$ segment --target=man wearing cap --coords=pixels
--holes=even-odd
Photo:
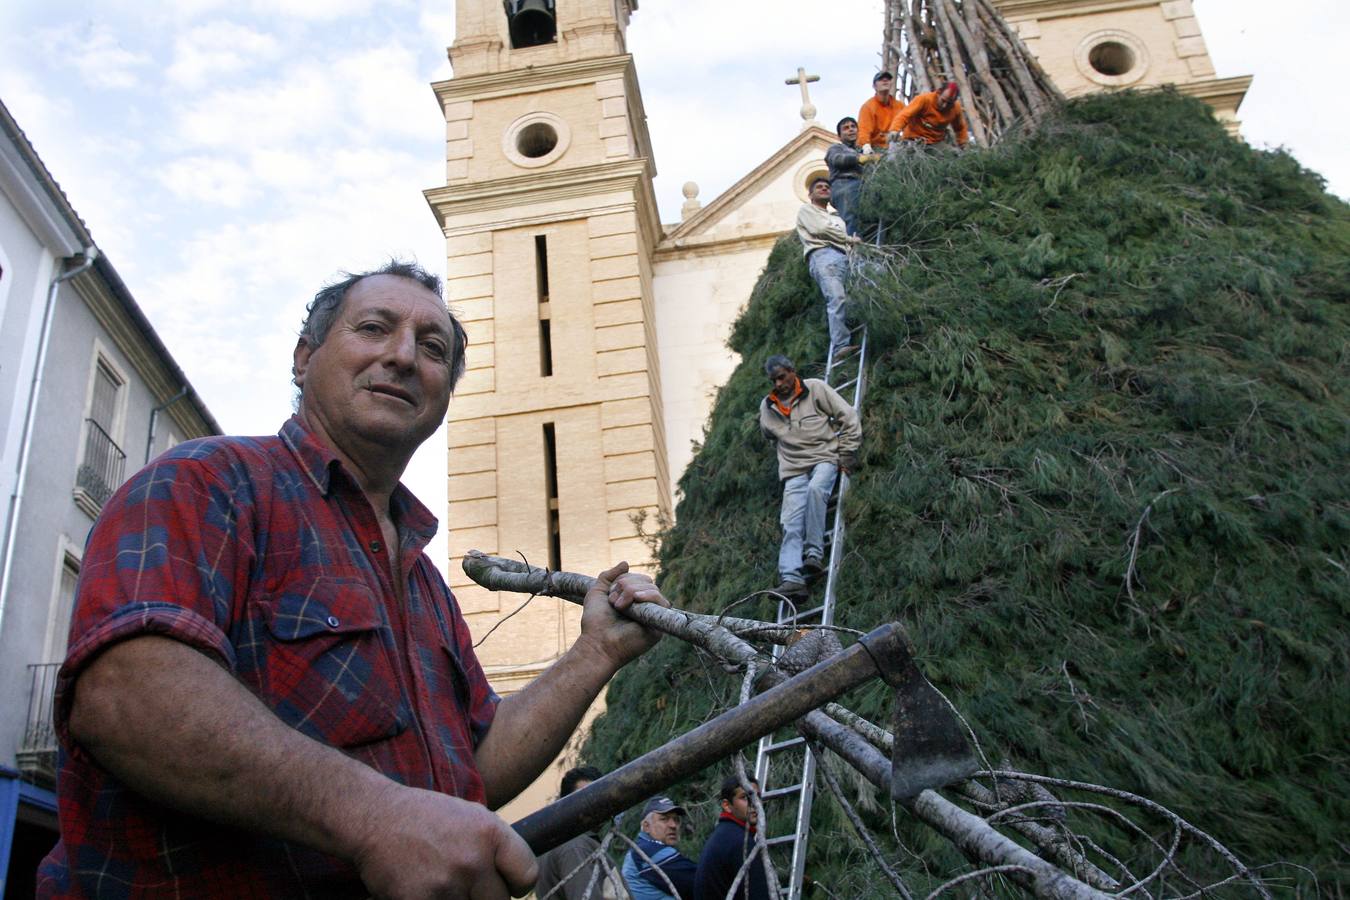
[[[796,231],[803,248],[810,272],[825,298],[830,337],[829,354],[833,356],[847,349],[848,330],[845,315],[846,298],[844,280],[847,270],[847,252],[852,245],[861,241],[858,237],[849,233],[841,217],[830,212],[828,207],[832,194],[829,181],[823,176],[812,180],[808,190],[808,202],[800,208],[796,220]]]
[[[958,96],[960,87],[954,82],[947,82],[940,90],[919,94],[896,115],[892,123],[892,130],[900,132],[905,140],[920,141],[927,145],[935,145],[946,141],[948,126],[954,128],[958,147],[964,148],[968,140],[968,130]]]
[[[861,107],[858,118],[858,144],[870,147],[873,152],[879,153],[884,152],[887,147],[890,133],[897,130],[892,122],[902,107],[893,96],[894,79],[891,73],[883,71],[877,73],[873,78],[874,97],[868,99]]]
[[[625,855],[621,871],[632,900],[693,900],[697,866],[675,847],[685,810],[667,796],[657,796],[648,801],[643,810],[640,831],[633,846]]]
[[[837,123],[836,131],[841,140],[827,150],[825,158],[829,173],[830,201],[844,222],[848,235],[857,235],[859,230],[856,219],[856,206],[860,190],[863,165],[875,161],[878,156],[861,152],[857,143],[859,128],[857,120],[846,116]]]
[[[759,407],[759,423],[762,433],[776,443],[779,478],[783,486],[780,520],[784,532],[777,564],[781,581],[776,591],[792,601],[804,600],[808,595],[806,579],[820,574],[823,568],[823,543],[827,504],[839,470],[849,475],[858,467],[857,452],[862,437],[858,412],[823,380],[799,378],[790,358],[775,354],[765,361],[765,371],[773,387]]]

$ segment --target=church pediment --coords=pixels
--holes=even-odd
[[[720,195],[669,230],[657,247],[658,253],[676,251],[680,249],[774,237],[792,228],[797,211],[806,200],[806,186],[812,177],[825,172],[824,155],[829,146],[839,140],[833,133],[819,127],[811,127],[802,131]]]

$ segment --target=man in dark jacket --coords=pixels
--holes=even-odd
[[[721,813],[717,824],[704,846],[699,860],[695,884],[695,900],[723,900],[730,897],[736,900],[770,900],[762,858],[756,853],[733,894],[730,889],[754,848],[757,816],[753,801],[735,774],[723,780],[720,793]],[[751,779],[752,791],[758,791],[758,783]]]
[[[862,179],[862,166],[878,159],[877,155],[863,153],[857,145],[858,123],[853,117],[846,117],[837,122],[836,131],[841,140],[827,150],[825,158],[829,173],[830,201],[845,223],[848,235],[857,235],[859,231],[856,215],[856,210]]]

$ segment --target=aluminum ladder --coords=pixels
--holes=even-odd
[[[790,727],[765,736],[758,743],[755,771],[767,817],[771,817],[769,804],[796,798],[795,823],[791,832],[765,836],[771,854],[791,853],[786,887],[782,889],[779,900],[800,900],[803,890],[805,863],[815,781],[815,759],[802,738]],[[827,528],[824,541],[828,562],[825,574],[825,588],[822,603],[809,608],[800,608],[784,600],[779,601],[776,622],[783,625],[832,625],[838,579],[845,551],[845,521],[842,511],[842,500],[848,489],[849,477],[841,471],[827,510]],[[825,380],[860,412],[865,390],[865,368],[867,349],[867,334],[864,326],[860,325],[850,331],[850,342],[856,349],[827,361]],[[775,645],[773,656],[776,660],[785,649]]]

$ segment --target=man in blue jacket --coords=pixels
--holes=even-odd
[[[630,848],[625,855],[621,872],[633,900],[693,900],[696,865],[675,848],[685,810],[668,797],[660,796],[650,799],[643,810],[640,831],[635,841],[636,849]]]
[[[718,822],[702,850],[698,864],[695,883],[695,900],[770,900],[762,858],[756,855],[732,894],[731,887],[755,847],[757,814],[752,801],[735,774],[722,781],[720,794],[721,812]],[[758,791],[758,784],[752,779],[750,783],[753,790]]]

